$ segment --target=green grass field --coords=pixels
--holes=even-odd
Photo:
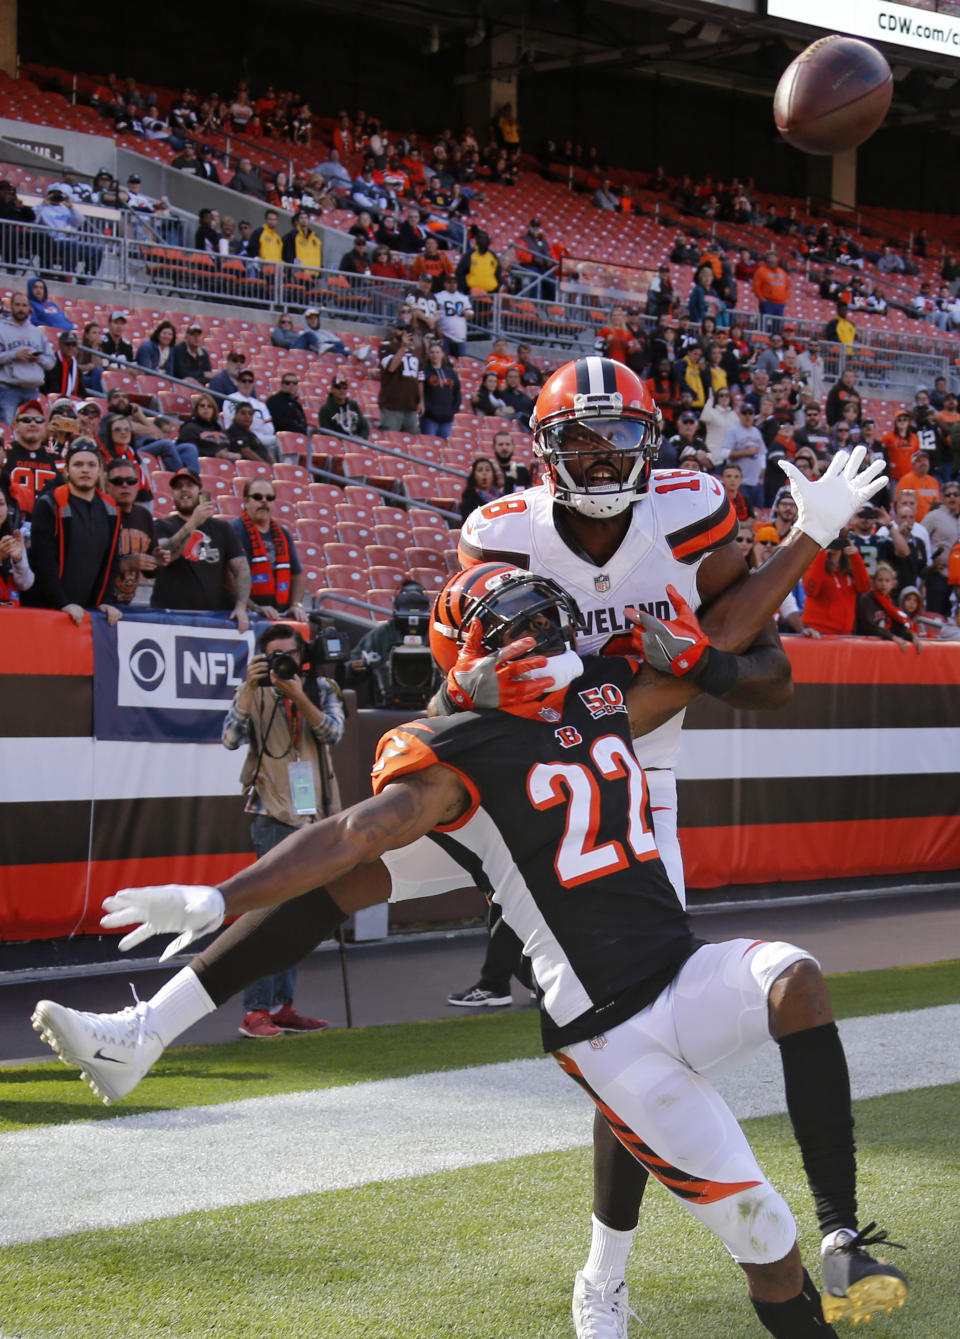
[[[574,1273],[585,1257],[589,1234],[590,1152],[585,1148],[337,1191],[155,1221],[121,1229],[81,1233],[0,1250],[0,1335],[32,1339],[138,1336],[357,1339],[534,1339],[570,1335],[569,1299]],[[139,1103],[104,1109],[59,1063],[2,1072],[4,1130],[79,1120],[118,1120],[129,1114],[537,1055],[536,1019],[529,1011],[491,1017],[374,1029],[262,1045],[253,1041],[171,1052],[137,1092]],[[873,1319],[868,1335],[954,1339],[958,1332],[956,1270],[960,1223],[960,1084],[874,1098],[856,1105],[862,1208],[911,1248],[903,1260],[913,1288],[905,1312]],[[738,1271],[721,1247],[657,1185],[648,1190],[628,1277],[646,1339],[735,1339],[761,1335]],[[833,978],[837,1014],[851,1016],[960,1002],[960,972],[957,963]],[[809,1197],[786,1116],[744,1122],[762,1164],[797,1212],[804,1255],[815,1265],[817,1238]],[[238,1162],[259,1157],[259,1147],[239,1148]],[[322,1159],[324,1149],[310,1147],[303,1157]],[[109,1128],[104,1128],[104,1156],[109,1158]]]

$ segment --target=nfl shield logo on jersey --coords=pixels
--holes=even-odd
[[[609,591],[611,587],[611,580],[608,574],[601,574],[594,577],[594,583],[595,589],[599,594],[603,594]]]

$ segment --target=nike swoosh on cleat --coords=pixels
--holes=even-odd
[[[104,1060],[114,1063],[124,1063],[123,1059],[117,1059],[106,1054],[99,1048],[94,1054],[94,1058],[98,1058]]]

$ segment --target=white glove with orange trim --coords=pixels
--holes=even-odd
[[[526,677],[548,665],[548,658],[542,655],[524,656],[535,644],[533,637],[521,638],[506,645],[496,654],[486,652],[482,645],[482,624],[476,617],[469,626],[456,663],[447,675],[440,693],[451,710],[502,709],[535,701],[553,686],[553,679],[546,675]]]
[[[882,459],[874,461],[860,473],[860,466],[868,450],[861,444],[850,453],[837,451],[823,475],[815,481],[808,480],[791,462],[781,459],[778,463],[788,478],[791,492],[798,509],[796,527],[825,549],[832,542],[854,514],[889,482],[883,471],[886,465]]]
[[[140,922],[137,926],[119,941],[120,951],[128,951],[154,935],[176,932],[177,936],[166,948],[160,958],[161,962],[173,956],[194,940],[215,930],[222,924],[225,914],[225,903],[222,893],[216,887],[170,884],[122,889],[104,900],[103,905],[106,914],[101,917],[101,925],[108,930]]]

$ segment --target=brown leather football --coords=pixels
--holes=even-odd
[[[890,106],[893,88],[892,72],[881,52],[867,42],[847,36],[831,35],[819,39],[803,51],[784,71],[774,95],[774,119],[780,133],[789,144],[809,154],[828,155],[852,149],[866,141],[880,126]]]

